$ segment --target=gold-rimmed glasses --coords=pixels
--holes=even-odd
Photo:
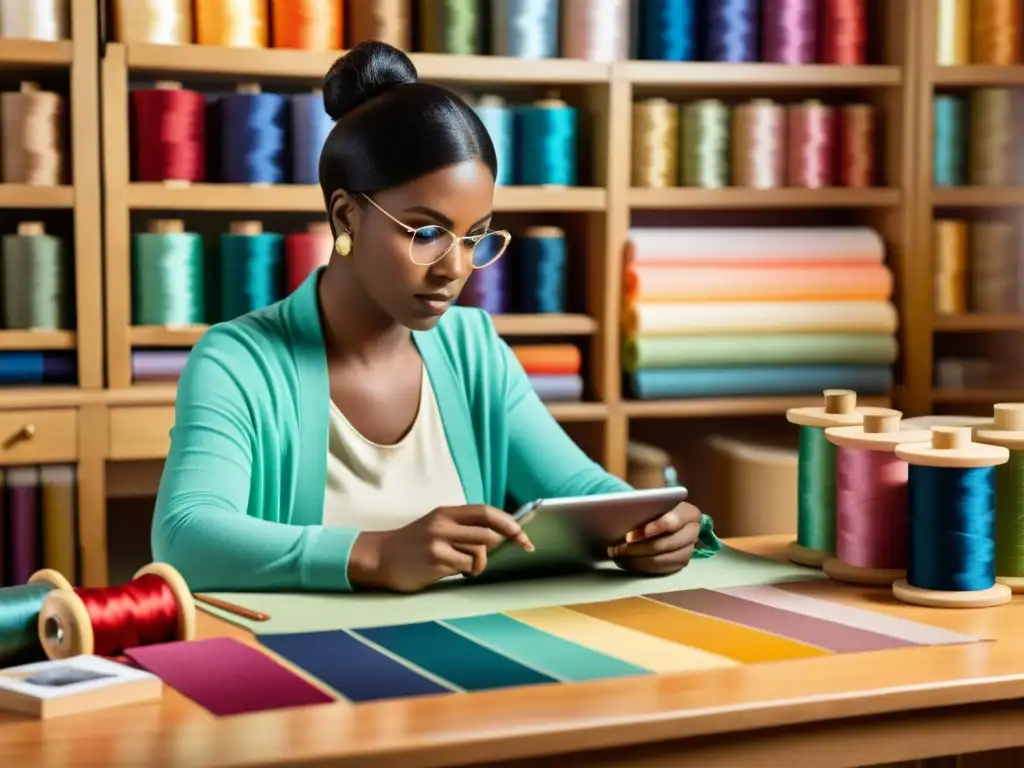
[[[439,225],[427,225],[419,227],[408,226],[389,213],[367,195],[363,194],[366,200],[397,225],[410,234],[409,256],[413,263],[422,266],[430,266],[442,260],[459,242],[464,242],[471,248],[473,269],[482,269],[492,264],[503,255],[511,239],[511,234],[504,230],[486,232],[474,235],[460,236]]]

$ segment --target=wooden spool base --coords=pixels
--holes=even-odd
[[[846,583],[867,586],[889,587],[895,582],[906,577],[906,569],[881,569],[860,567],[849,564],[836,557],[827,560],[823,565],[823,569],[827,576],[834,580]]]
[[[1010,587],[999,583],[985,590],[973,591],[956,591],[948,592],[924,589],[912,586],[903,578],[892,585],[893,595],[902,602],[926,607],[943,608],[981,608],[997,606],[1010,602],[1012,595]]]
[[[73,589],[72,585],[62,574],[55,570],[51,569],[41,569],[33,574],[28,581],[29,584],[48,584],[55,590],[69,591]]]
[[[805,547],[794,541],[787,546],[787,558],[794,563],[804,566],[821,569],[825,562],[834,555],[826,552]]]
[[[996,583],[1008,586],[1013,594],[1020,594],[1024,593],[1024,577],[1000,576],[996,576]]]

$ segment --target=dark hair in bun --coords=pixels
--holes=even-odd
[[[325,77],[323,88],[325,110],[336,122],[323,147],[319,165],[320,184],[327,203],[336,190],[367,193],[399,186],[436,170],[470,160],[481,160],[496,177],[497,166],[495,152],[488,132],[473,110],[453,92],[441,86],[418,81],[416,68],[406,54],[387,44],[372,41],[358,44],[335,62]]]

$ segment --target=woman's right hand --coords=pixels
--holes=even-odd
[[[354,586],[385,589],[405,593],[415,592],[442,578],[456,574],[479,575],[487,565],[487,553],[508,538],[528,551],[533,551],[534,547],[520,525],[507,513],[484,504],[439,508],[402,528],[391,531],[361,533],[354,543],[350,557],[349,578]]]

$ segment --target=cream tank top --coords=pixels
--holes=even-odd
[[[367,440],[331,401],[323,525],[352,527],[364,531],[391,530],[405,526],[442,506],[457,506],[466,504],[464,492],[448,444],[436,399],[425,368],[422,375],[419,409],[412,427],[397,444],[381,445]]]

